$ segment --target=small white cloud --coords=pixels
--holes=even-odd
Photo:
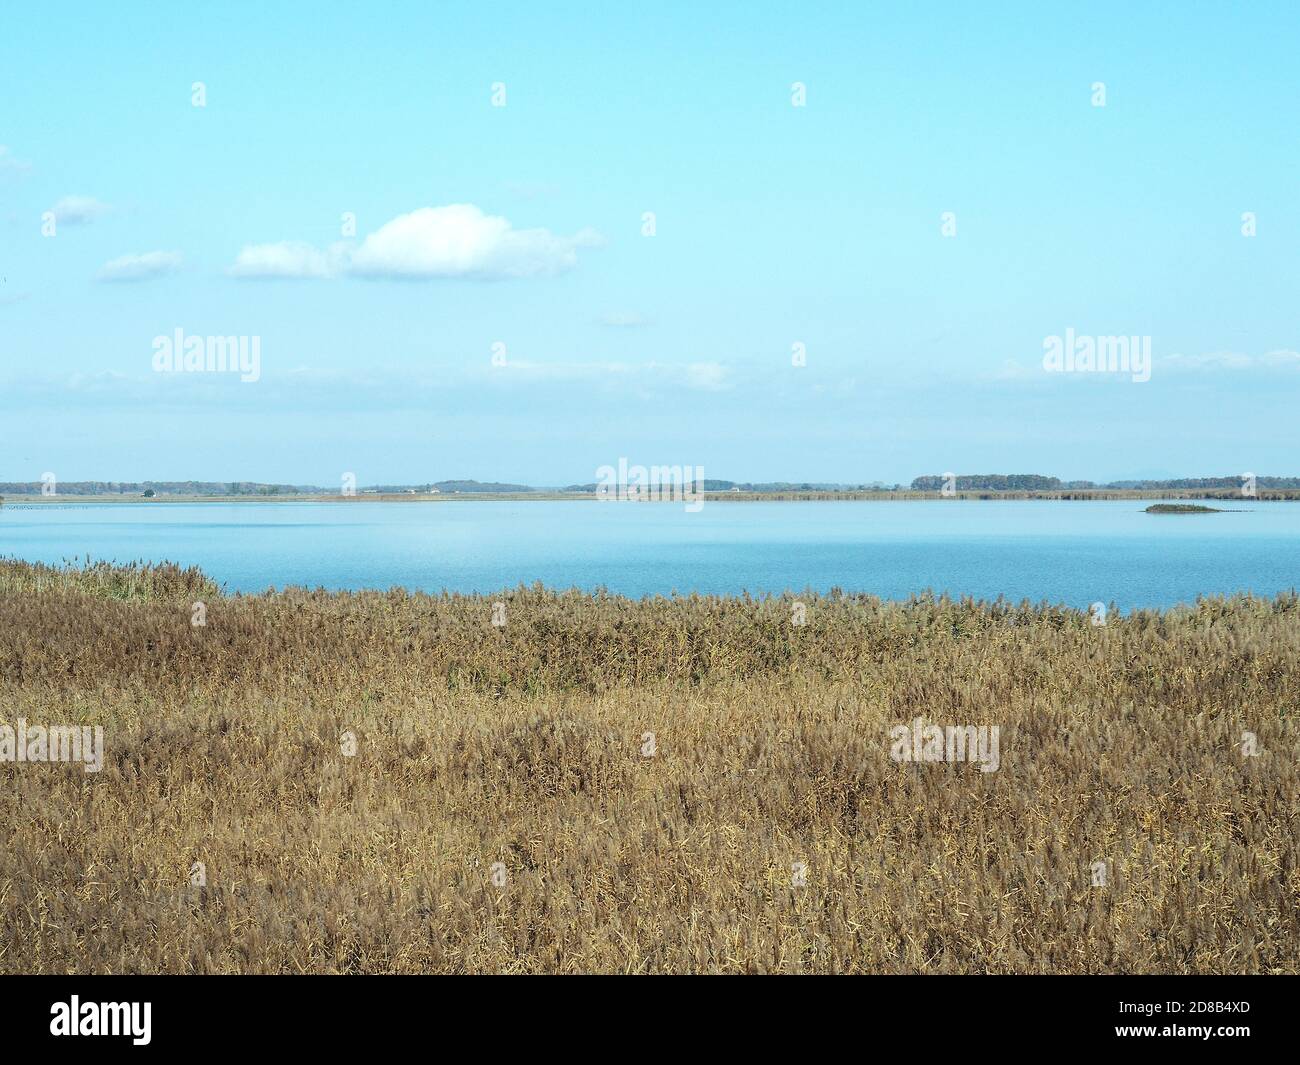
[[[145,253],[125,255],[110,261],[101,268],[97,275],[98,280],[108,282],[130,282],[147,280],[175,272],[182,266],[182,256],[176,252],[154,251]]]
[[[600,324],[615,328],[638,328],[650,324],[647,318],[636,312],[612,312],[601,315]]]
[[[114,391],[125,385],[132,384],[132,378],[115,371],[102,371],[90,374],[75,372],[66,380],[66,386],[69,391],[88,392],[105,392]]]
[[[1197,355],[1173,354],[1157,360],[1160,365],[1172,370],[1198,370],[1247,369],[1253,360],[1247,354],[1232,352],[1216,352]]]
[[[690,388],[712,391],[718,391],[731,387],[726,379],[728,372],[725,366],[715,362],[689,364],[687,368],[686,381]]]
[[[228,272],[231,276],[249,279],[326,279],[335,276],[344,257],[342,245],[336,245],[328,251],[322,251],[305,242],[279,242],[265,244],[247,245],[241,249],[234,264]]]
[[[1218,352],[1196,355],[1173,354],[1156,361],[1164,368],[1175,371],[1246,371],[1258,369],[1283,369],[1300,367],[1300,353],[1285,349],[1279,349],[1257,356],[1236,352]]]
[[[111,210],[111,206],[91,197],[72,195],[61,198],[50,210],[59,224],[72,226],[89,224]]]
[[[421,208],[393,219],[368,236],[351,257],[351,272],[363,277],[411,279],[454,278],[496,279],[554,275],[576,266],[578,249],[600,245],[600,235],[587,228],[570,237],[559,236],[545,229],[514,229],[504,217],[488,215],[472,204],[455,204],[436,208]]]
[[[724,391],[734,387],[730,368],[715,362],[686,364],[653,361],[642,363],[616,362],[553,362],[511,361],[508,372],[491,375],[494,385],[508,387],[513,384],[533,384],[583,381],[593,385],[607,384],[612,386],[640,389],[642,395],[653,395],[664,389],[687,389],[703,391]]]
[[[502,217],[485,215],[477,206],[464,204],[421,209],[396,217],[365,238],[358,248],[342,241],[323,251],[308,243],[289,241],[245,246],[228,272],[234,277],[267,279],[286,278],[326,279],[348,274],[359,277],[398,280],[448,278],[493,279],[553,275],[576,266],[578,248],[601,246],[603,238],[589,228],[569,237],[558,236],[545,229],[516,230]]]
[[[1016,360],[1008,358],[1004,360],[1000,368],[990,375],[991,379],[1001,381],[1037,379],[1039,375],[1032,370],[1025,367]]]
[[[1260,358],[1263,363],[1270,366],[1291,367],[1300,366],[1300,352],[1286,349],[1280,349],[1266,353]]]
[[[492,379],[497,383],[508,384],[515,381],[536,382],[576,381],[580,380],[595,381],[613,376],[630,375],[641,372],[640,368],[628,363],[614,362],[565,362],[545,363],[523,360],[517,360],[510,363],[510,374],[496,375]],[[648,364],[648,368],[653,368],[655,364]]]

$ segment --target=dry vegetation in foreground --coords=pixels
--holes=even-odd
[[[1045,606],[805,595],[807,626],[792,625],[791,600],[692,598],[640,601],[523,589],[505,595],[507,627],[492,627],[492,597],[292,592],[223,598],[200,573],[168,567],[100,567],[83,574],[0,562],[0,722],[103,724],[107,741],[102,773],[59,764],[0,764],[0,972],[1296,972],[1299,968],[1296,758],[1300,598],[1236,599],[1091,623],[1083,613]],[[935,723],[1001,726],[1001,768],[892,762],[888,728],[919,715]],[[1242,731],[1258,735],[1259,757],[1242,756]],[[193,599],[206,600],[206,626],[190,625]],[[1090,868],[1108,861],[1108,886],[1092,887]],[[190,886],[193,863],[204,863],[207,886]],[[356,756],[341,753],[342,733],[356,733]],[[655,733],[655,756],[642,757],[645,732]]]

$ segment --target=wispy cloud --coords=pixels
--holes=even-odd
[[[182,257],[178,252],[152,251],[147,253],[125,255],[114,259],[105,264],[97,274],[97,280],[105,282],[135,282],[148,280],[176,272],[182,265]]]
[[[600,317],[599,324],[613,328],[637,328],[646,326],[650,324],[649,320],[638,312],[628,311],[608,312]]]
[[[1193,354],[1176,353],[1153,358],[1152,380],[1174,376],[1190,377],[1218,373],[1231,373],[1244,376],[1300,370],[1300,352],[1288,349],[1277,349],[1258,355],[1228,351]],[[1014,359],[1007,359],[993,372],[979,376],[978,380],[999,383],[1019,383],[1034,386],[1071,386],[1083,383],[1098,385],[1129,382],[1127,374],[1088,373],[1044,374],[1040,363],[1026,365]]]
[[[327,279],[336,276],[345,263],[346,249],[342,244],[323,251],[306,242],[284,242],[248,245],[242,249],[228,272],[231,276],[247,279]]]
[[[112,210],[111,206],[91,197],[76,195],[70,195],[62,198],[49,209],[59,224],[72,226],[89,224]]]
[[[1278,349],[1259,355],[1252,355],[1235,352],[1216,352],[1196,355],[1174,354],[1156,360],[1157,367],[1176,372],[1246,371],[1300,369],[1300,352],[1286,349]]]
[[[687,367],[686,380],[689,387],[707,391],[721,391],[731,387],[728,379],[729,373],[726,367],[716,362],[693,363]]]
[[[635,387],[647,394],[655,388],[720,391],[732,388],[731,369],[717,362],[675,363],[652,361],[641,363],[601,361],[584,362],[514,362],[492,373],[492,381],[497,384],[584,381],[593,385],[608,384],[612,387]]]
[[[226,374],[170,374],[149,372],[150,351],[142,349],[138,357],[140,373],[107,372],[13,377],[0,383],[11,401],[29,406],[70,402],[87,398],[128,409],[138,405],[178,409],[209,408],[215,403],[262,409],[301,410],[378,410],[427,409],[430,404],[470,410],[475,403],[524,401],[533,405],[559,402],[577,386],[594,395],[633,396],[650,402],[677,401],[717,402],[717,393],[732,388],[730,368],[714,363],[587,361],[542,362],[514,361],[503,367],[457,359],[425,367],[419,372],[389,367],[346,368],[288,367],[265,372],[254,389],[241,384],[237,376]]]
[[[25,172],[31,170],[31,164],[27,161],[16,158],[12,153],[9,147],[5,145],[0,145],[0,171]]]
[[[551,276],[575,267],[579,249],[599,246],[604,242],[596,231],[587,228],[571,236],[560,236],[544,228],[516,229],[503,217],[489,215],[470,203],[427,207],[393,218],[354,247],[341,242],[324,251],[301,241],[244,246],[229,272],[233,276],[252,279],[327,279],[346,274],[367,279],[422,280],[459,278],[481,280]]]

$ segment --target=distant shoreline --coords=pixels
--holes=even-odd
[[[850,491],[704,492],[702,498],[708,503],[773,502],[1031,501],[1224,500],[1261,502],[1300,501],[1300,489],[1260,489],[1255,496],[1242,496],[1237,489],[1073,489],[1026,491],[961,490],[946,496],[937,491],[901,490]],[[338,494],[232,495],[158,495],[147,498],[137,495],[19,495],[11,494],[0,499],[0,507],[78,505],[208,503],[218,504],[355,503],[573,502],[602,502],[592,493],[538,491],[526,493],[359,493],[351,497]],[[681,500],[646,501],[680,505]]]

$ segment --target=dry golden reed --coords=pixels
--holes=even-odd
[[[103,725],[106,751],[101,773],[66,764],[0,764],[0,972],[1300,972],[1296,709],[1300,695],[1300,598],[1236,598],[1091,622],[1085,613],[1044,605],[801,595],[807,624],[795,625],[795,597],[630,599],[525,588],[493,597],[308,592],[223,597],[199,571],[141,565],[63,569],[0,562],[0,722]],[[889,728],[920,717],[937,724],[999,726],[1001,767],[892,761]],[[505,627],[493,626],[494,602],[505,603]],[[205,625],[192,625],[196,600],[205,602]]]

